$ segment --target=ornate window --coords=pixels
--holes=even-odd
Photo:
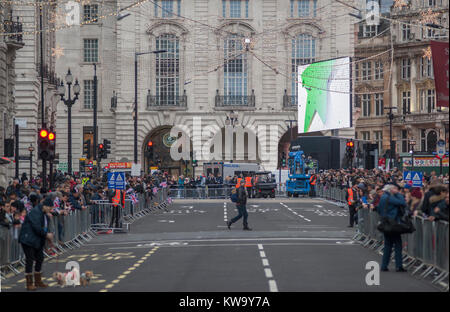
[[[180,73],[180,63],[179,42],[179,38],[172,34],[162,34],[156,38],[156,50],[165,50],[168,52],[156,54],[156,99],[157,105],[163,106],[166,105],[176,105],[176,102],[179,97]]]
[[[290,3],[290,16],[291,18],[304,17],[309,17],[313,16],[316,17],[317,5],[317,0],[291,0]]]
[[[222,0],[222,17],[227,18],[249,18],[249,0]]]
[[[411,76],[411,59],[407,58],[403,58],[401,61],[401,78],[405,80],[409,80]]]
[[[402,113],[403,115],[407,114],[411,112],[411,92],[409,91],[406,91],[402,92]]]
[[[98,5],[96,4],[91,4],[87,5],[84,5],[83,8],[83,21],[85,22],[89,22],[89,21],[93,22],[97,22],[98,14]]]
[[[382,116],[383,114],[384,101],[383,100],[383,93],[378,93],[376,94],[375,95],[375,115],[378,116]]]
[[[224,96],[236,96],[237,99],[247,95],[248,91],[248,66],[247,55],[243,47],[242,38],[239,36],[230,36],[224,40]],[[239,105],[243,103],[235,103]]]
[[[83,41],[84,45],[83,54],[83,61],[86,62],[91,62],[93,63],[98,62],[98,39],[84,39]]]
[[[155,0],[154,3],[154,9],[155,9],[154,13],[155,17],[163,17],[161,18],[175,17],[174,13],[175,14],[180,15],[181,13],[181,0]]]
[[[368,62],[362,62],[362,80],[371,80],[371,72],[372,74],[371,68],[372,70],[371,63],[372,65],[371,61],[366,61]]]
[[[94,80],[84,80],[83,82],[84,90],[83,88],[84,94],[84,109],[91,109],[93,108],[94,96]]]
[[[308,64],[315,62],[316,52],[316,40],[313,36],[306,34],[298,34],[292,41],[292,54],[291,61],[292,87],[291,92],[293,96],[298,96],[298,85],[297,81],[298,75],[298,66]]]
[[[383,74],[383,65],[382,61],[377,61],[373,64],[375,64],[375,80],[379,80],[383,79],[384,75]]]
[[[434,111],[436,106],[435,90],[433,89],[426,89],[420,91],[420,110],[423,112],[430,113]]]
[[[367,117],[369,117],[371,114],[371,95],[369,94],[363,94],[362,97],[362,116]]]
[[[420,65],[421,77],[424,78],[432,78],[434,77],[432,61],[431,57],[430,59],[426,57],[421,57],[420,60]]]

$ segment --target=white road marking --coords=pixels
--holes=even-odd
[[[270,268],[266,268],[265,270],[265,274],[267,278],[272,278],[273,276],[272,272]]]
[[[269,280],[269,286],[270,292],[278,292],[277,284],[276,284],[275,280]]]
[[[260,251],[260,256],[261,258],[265,258],[266,256],[264,251]]]
[[[319,208],[322,208],[324,206],[318,205],[313,205]]]
[[[234,243],[236,244],[230,243],[231,244],[224,243],[226,244],[199,244],[177,245],[172,246],[168,245],[163,245],[159,246],[160,248],[171,247],[181,248],[182,247],[225,247],[248,246],[255,246],[255,243]],[[339,246],[343,247],[346,246],[359,246],[352,244],[345,243],[340,244],[332,243],[265,243],[265,245],[278,246],[335,246],[333,247]],[[114,250],[133,249],[137,249],[148,248],[148,246],[133,247],[129,247],[123,246],[125,247],[112,247],[107,249]],[[307,230],[303,232],[308,232]]]
[[[269,266],[269,263],[267,259],[262,259],[263,266]]]
[[[263,250],[263,245],[262,244],[258,244],[258,248],[259,250]]]

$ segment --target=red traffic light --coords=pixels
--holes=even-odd
[[[148,143],[148,146],[152,146],[153,144],[152,140],[151,142],[150,140]]]
[[[103,149],[104,147],[104,145],[103,144],[99,144],[99,149]]]
[[[48,135],[48,139],[51,141],[53,141],[55,138],[55,134],[52,132],[51,131]]]
[[[43,129],[41,129],[39,134],[41,138],[45,138],[49,135],[48,134],[47,130]]]
[[[350,141],[346,143],[346,146],[349,147],[353,147],[354,146],[354,142],[352,141]]]

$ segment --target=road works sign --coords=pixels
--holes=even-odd
[[[422,184],[423,178],[423,173],[421,172],[409,171],[405,171],[403,174],[403,179],[406,183],[410,184],[414,187],[421,187],[424,185]]]

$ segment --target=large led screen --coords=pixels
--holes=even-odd
[[[304,133],[351,127],[351,123],[350,70],[350,57],[344,57],[342,58],[322,61],[298,67],[298,133]]]

